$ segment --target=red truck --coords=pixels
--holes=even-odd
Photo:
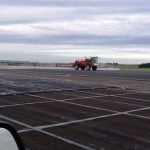
[[[77,60],[73,63],[73,68],[74,66],[75,70],[79,70],[79,68],[82,70],[89,70],[93,69],[91,70],[96,71],[97,70],[98,58],[99,57],[91,57],[89,58],[88,58]]]

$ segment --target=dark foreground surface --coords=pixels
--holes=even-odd
[[[9,72],[1,71],[0,96],[0,120],[8,122],[14,126],[23,140],[27,149],[32,150],[149,150],[150,146],[150,94],[141,93],[115,87],[104,87],[89,83],[85,84],[82,82],[77,82],[78,78],[73,82],[68,79],[63,80],[63,78],[58,79],[58,75],[54,74],[45,75],[46,78],[37,75],[39,70],[24,73],[23,76],[15,71],[15,74]],[[91,75],[91,80],[93,79]],[[47,74],[47,72],[43,73]]]

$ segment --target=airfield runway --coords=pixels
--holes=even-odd
[[[20,135],[25,144],[26,148],[29,150],[149,150],[150,144],[150,82],[149,73],[128,72],[114,71],[96,71],[96,72],[64,70],[58,70],[54,69],[48,70],[35,69],[25,70],[4,70],[0,70],[0,120],[8,122],[14,126]]]

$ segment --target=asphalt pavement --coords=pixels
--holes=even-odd
[[[46,70],[42,69],[42,70],[37,69],[34,71],[48,72],[61,74],[72,75],[88,75],[97,77],[101,76],[108,77],[126,78],[140,79],[149,80],[150,80],[150,72],[142,71],[122,71],[116,70],[118,71],[114,70],[105,70],[89,71],[83,71],[79,70],[77,71],[73,69],[68,70],[66,69],[47,69],[49,70],[45,69]]]

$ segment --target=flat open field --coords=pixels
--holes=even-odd
[[[25,145],[28,150],[149,150],[150,148],[150,80],[147,75],[141,74],[137,74],[135,78],[129,73],[128,78],[124,75],[114,76],[115,73],[111,76],[111,72],[107,72],[108,75],[100,75],[100,72],[82,72],[80,71],[71,73],[66,71],[55,70],[0,70],[0,120],[5,121],[13,125],[20,135]]]

